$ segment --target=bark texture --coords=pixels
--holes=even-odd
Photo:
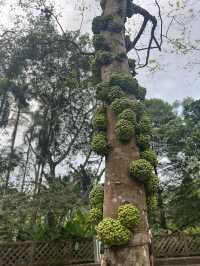
[[[140,222],[135,231],[134,237],[129,244],[123,247],[111,248],[106,248],[104,256],[101,265],[104,266],[149,266],[148,235],[148,227],[146,201],[144,186],[135,179],[129,176],[129,172],[128,171],[130,162],[139,158],[139,151],[134,138],[126,145],[120,143],[116,138],[115,132],[116,116],[108,106],[107,117],[108,115],[108,125],[107,134],[108,142],[111,148],[109,154],[106,159],[106,168],[104,208],[104,217],[111,217],[116,218],[116,213],[119,206],[125,202],[134,203],[140,211],[141,218]],[[125,24],[127,0],[106,0],[103,15],[111,15],[117,17],[119,21]],[[106,31],[102,33],[112,48],[112,52],[116,54],[126,52],[125,41],[125,31],[118,33]],[[109,80],[111,73],[116,72],[131,75],[128,65],[128,60],[126,59],[121,62],[115,60],[112,64],[102,66],[101,70],[102,80],[105,81]]]

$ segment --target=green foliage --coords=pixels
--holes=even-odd
[[[143,116],[140,120],[138,124],[137,125],[136,130],[137,134],[146,134],[150,135],[151,133],[151,125],[150,120],[147,116]]]
[[[107,22],[105,18],[106,17],[100,16],[98,16],[94,18],[92,24],[92,30],[94,34],[100,34],[101,31],[105,30],[107,26]]]
[[[111,64],[114,59],[114,57],[112,53],[107,51],[97,51],[95,57],[96,64],[100,66],[104,65],[108,65]]]
[[[138,100],[140,100],[144,101],[145,100],[146,92],[146,88],[139,86],[138,87],[138,88],[136,92],[136,95],[135,95]]]
[[[92,81],[94,85],[95,85],[101,82],[101,68],[98,64],[97,65],[95,60],[92,60],[91,65],[92,77]]]
[[[93,38],[93,45],[96,51],[97,50],[101,50],[110,51],[110,47],[108,43],[106,41],[102,34],[95,34]]]
[[[99,155],[103,156],[107,154],[108,152],[108,147],[106,135],[102,133],[96,133],[93,135],[92,144],[92,150]]]
[[[107,127],[107,122],[106,113],[104,112],[97,112],[94,117],[93,124],[95,129],[99,131],[105,131]]]
[[[147,179],[145,185],[146,189],[149,194],[157,194],[159,187],[159,180],[158,176],[152,173],[152,176],[151,174],[150,178]]]
[[[123,143],[129,142],[130,140],[133,136],[134,132],[134,128],[133,124],[129,121],[128,120],[120,119],[117,123],[116,125],[115,132],[118,140]]]
[[[152,176],[153,168],[149,162],[143,159],[139,159],[131,162],[129,167],[130,175],[138,179],[139,181],[144,182],[146,181]]]
[[[129,121],[134,125],[136,124],[136,116],[135,112],[131,109],[125,109],[123,112],[118,115],[118,119],[122,120],[121,119]]]
[[[96,97],[97,99],[102,101],[104,102],[108,102],[109,96],[108,98],[109,89],[110,91],[109,83],[107,82],[102,82],[98,84],[97,83],[96,90]]]
[[[136,137],[137,143],[141,151],[143,151],[149,149],[150,145],[151,137],[150,135],[139,134],[141,135],[137,135]]]
[[[136,114],[138,120],[139,120],[143,117],[141,116],[144,116],[146,112],[145,105],[140,101],[135,101],[135,106],[134,104],[133,109]]]
[[[93,19],[92,28],[93,33],[96,34],[100,34],[101,31],[105,31],[106,30],[112,32],[121,32],[123,29],[123,24],[119,21],[118,20],[115,16],[108,15],[106,16],[98,16]]]
[[[147,205],[149,214],[152,214],[156,211],[157,207],[157,198],[156,194],[151,194],[147,199]]]
[[[122,97],[122,98],[114,100],[111,105],[111,107],[114,113],[118,115],[119,114],[126,109],[132,109],[134,107],[135,103],[135,101],[134,100],[130,100],[130,99],[126,97]]]
[[[113,86],[111,87],[110,88],[108,94],[109,103],[111,103],[116,99],[122,98],[124,95],[124,94],[120,87],[118,86]]]
[[[97,225],[103,218],[103,214],[102,209],[98,208],[92,208],[91,210],[90,208],[89,215],[89,222],[95,225]]]
[[[89,196],[90,206],[93,208],[98,208],[102,209],[103,205],[104,195],[104,190],[102,185],[98,184],[99,185],[95,185],[90,192]]]
[[[133,205],[134,204],[128,203],[130,204],[125,204],[119,207],[118,212],[118,218],[121,224],[130,230],[133,231],[136,225],[139,223],[140,215],[138,208]]]
[[[118,246],[127,244],[128,242],[131,238],[131,232],[125,227],[121,224],[119,220],[117,220],[110,218],[105,218],[97,225],[96,230],[97,234],[97,238],[105,244],[109,246]]]
[[[157,164],[157,157],[154,151],[152,150],[146,150],[140,153],[140,158],[143,159],[147,160],[150,164],[151,163],[152,166],[156,166]]]
[[[115,73],[111,75],[110,80],[110,84],[113,86],[117,85],[117,86],[121,87],[121,88],[125,93],[132,94],[136,96],[135,94],[137,93],[138,88],[138,84],[137,80],[132,78],[131,76],[124,74],[119,73]]]

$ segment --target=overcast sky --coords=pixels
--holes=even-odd
[[[139,68],[137,77],[141,85],[147,88],[148,93],[148,97],[154,97],[161,98],[170,102],[176,100],[180,100],[186,97],[200,98],[200,71],[198,61],[200,51],[191,53],[184,55],[181,53],[175,53],[173,47],[169,45],[165,38],[162,43],[164,43],[162,52],[155,50],[151,53],[151,60],[155,61],[160,68],[152,72],[148,68],[140,69]],[[198,38],[200,25],[200,6],[196,0],[160,0],[159,2],[162,9],[163,17],[163,28],[165,33],[168,26],[171,20],[170,16],[175,15],[179,21],[178,23],[174,22],[171,27],[169,33],[169,37],[173,39],[180,38],[184,26],[185,28],[186,34],[189,40],[193,41]],[[85,4],[84,18],[81,29],[83,33],[87,32],[91,35],[91,23],[94,16],[99,15],[101,11],[98,0],[56,0],[57,11],[61,14],[60,21],[64,28],[70,30],[76,30],[80,28],[82,16],[79,7]],[[134,2],[140,4],[154,15],[158,16],[158,11],[154,4],[154,0],[138,0]],[[11,13],[9,13],[5,6],[1,13],[1,22],[7,23],[11,18]],[[140,19],[136,17],[134,21],[129,21],[129,29],[134,30],[134,23],[139,26],[140,22]],[[148,29],[142,41],[143,45],[146,42],[149,35]],[[9,3],[17,0],[5,0]],[[186,7],[182,2],[186,2]],[[134,54],[129,56],[135,57]]]

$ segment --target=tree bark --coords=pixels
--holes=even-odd
[[[130,162],[139,158],[139,151],[134,138],[126,145],[120,143],[116,138],[115,131],[116,117],[109,106],[107,109],[108,126],[107,133],[108,143],[111,148],[111,150],[106,158],[106,173],[104,189],[105,194],[104,201],[104,217],[116,217],[117,210],[119,206],[126,202],[134,203],[140,211],[141,218],[133,237],[129,244],[123,247],[111,248],[106,248],[101,264],[103,266],[113,265],[118,266],[150,266],[148,244],[149,240],[146,201],[144,186],[131,176],[130,178],[128,170]],[[127,0],[106,0],[105,7],[103,11],[103,15],[111,15],[117,17],[121,22],[125,24],[126,14]],[[125,40],[125,30],[119,33],[109,32],[102,32],[105,38],[112,48],[111,52],[118,54],[124,52],[126,53]],[[101,73],[103,81],[109,81],[111,73],[115,72],[131,75],[128,64],[128,60],[126,59],[121,62],[115,60],[112,64],[102,66]],[[119,16],[119,10],[121,11]]]

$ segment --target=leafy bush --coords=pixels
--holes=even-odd
[[[119,114],[126,109],[132,109],[134,107],[135,101],[131,100],[126,97],[122,97],[122,98],[114,100],[111,105],[111,107],[112,109],[115,114]]]
[[[93,208],[98,208],[102,209],[103,205],[104,195],[104,190],[102,185],[98,184],[99,185],[95,185],[90,192],[89,196],[90,206]]]
[[[118,121],[116,125],[115,131],[116,133],[117,139],[123,143],[130,141],[130,140],[133,136],[134,132],[134,128],[133,124],[130,121],[122,119]]]
[[[96,51],[97,50],[101,50],[110,51],[110,47],[108,43],[107,43],[105,38],[104,38],[102,34],[95,34],[93,38],[93,45]]]
[[[136,115],[133,110],[132,110],[128,108],[129,109],[126,109],[121,113],[118,115],[118,119],[128,120],[129,121],[134,125],[136,124]]]
[[[103,111],[102,113],[97,112],[94,117],[93,124],[95,129],[101,131],[105,131],[107,127],[107,120],[106,115]]]
[[[151,133],[151,129],[150,120],[147,116],[143,116],[140,120],[138,124],[137,123],[136,132],[139,134],[146,134],[150,135]]]
[[[111,64],[114,59],[114,57],[112,53],[107,51],[97,51],[96,54],[95,58],[96,64],[100,66],[103,65],[107,65]]]
[[[147,161],[143,159],[137,159],[139,160],[131,161],[129,169],[131,176],[135,177],[140,181],[144,182],[149,179],[152,175],[153,169],[152,165]]]
[[[156,194],[158,192],[159,184],[159,179],[157,175],[156,177],[156,175],[152,173],[151,177],[146,181],[146,189],[149,194]]]
[[[150,163],[151,163],[152,166],[156,166],[157,164],[157,157],[154,151],[149,149],[150,150],[146,150],[140,153],[140,158],[143,159],[144,159]]]
[[[92,141],[92,150],[99,155],[103,156],[107,154],[108,152],[108,147],[106,135],[102,133],[97,133],[95,134],[94,135]]]
[[[90,208],[89,215],[89,219],[90,223],[97,225],[103,218],[103,214],[102,209],[98,208],[92,208],[91,210]]]
[[[109,103],[111,103],[115,100],[123,97],[124,95],[124,94],[120,87],[118,86],[113,86],[111,87],[110,88],[108,94]]]
[[[143,151],[149,149],[150,145],[151,137],[150,135],[139,134],[141,135],[137,135],[136,137],[137,143],[141,151]]]
[[[97,236],[98,239],[109,246],[117,246],[127,244],[127,243],[131,238],[131,232],[125,227],[121,224],[119,220],[114,219],[110,218],[105,218],[98,224],[96,228]]]
[[[129,203],[130,204],[125,204],[119,207],[118,212],[118,218],[121,224],[127,228],[132,231],[137,224],[139,223],[140,215],[139,211],[133,204]]]
[[[100,82],[100,83],[96,85],[96,97],[97,99],[102,101],[104,102],[108,102],[108,94],[110,89],[109,84],[108,82]]]
[[[117,86],[121,87],[122,90],[127,93],[135,95],[136,92],[138,88],[138,84],[137,80],[128,75],[119,73],[115,73],[111,75],[110,80],[110,84],[113,86],[117,85]]]

